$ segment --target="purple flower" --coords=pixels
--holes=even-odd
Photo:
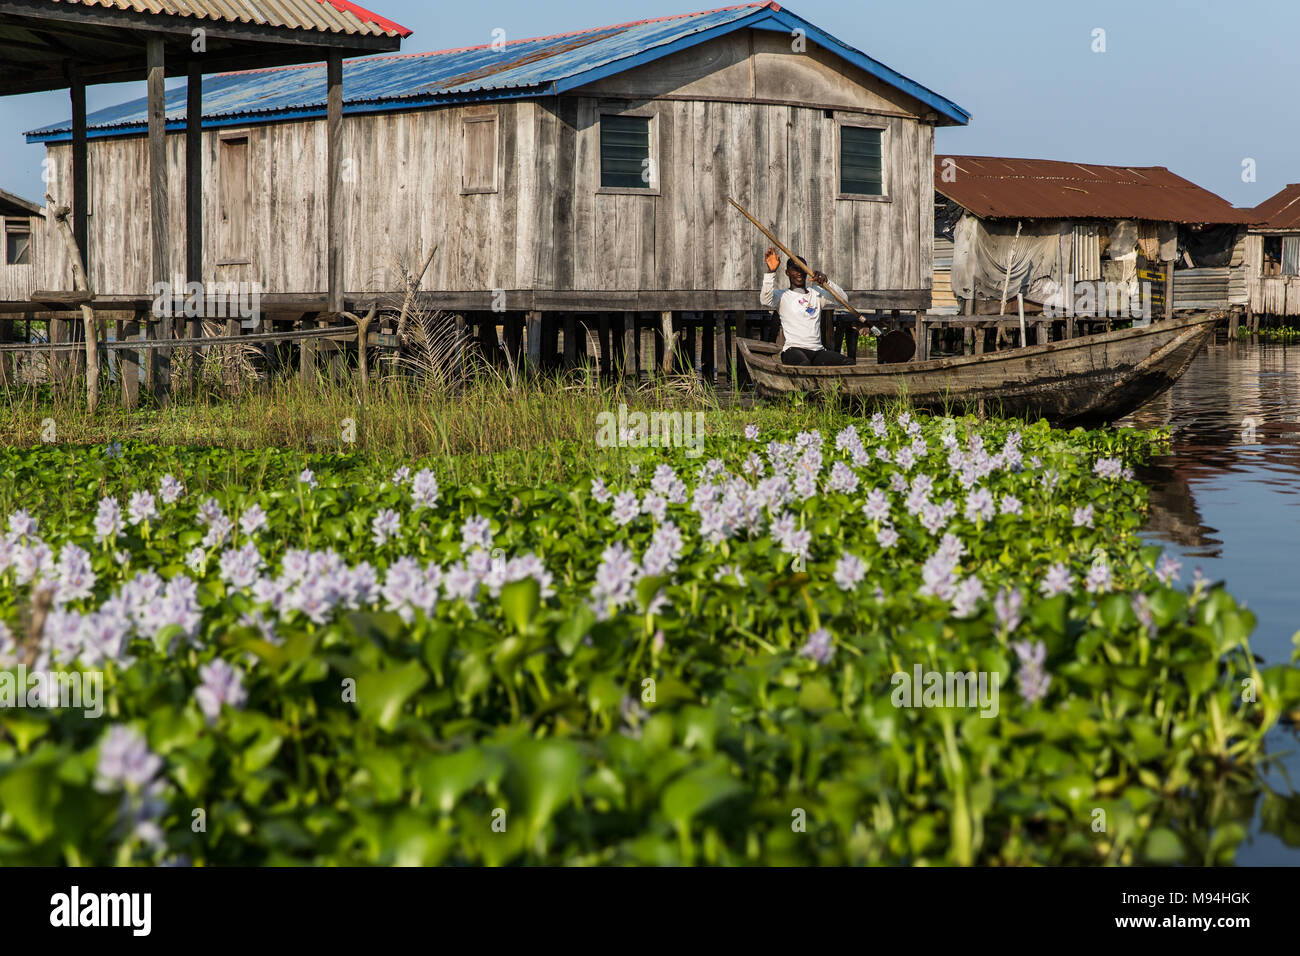
[[[314,489],[319,485],[312,469],[304,469],[300,474],[298,478],[299,483],[307,485],[310,489]]]
[[[611,495],[604,481],[598,478],[592,478],[590,485],[590,493],[592,497],[597,503],[604,504],[610,499]]]
[[[242,685],[242,675],[222,659],[218,658],[198,670],[202,684],[195,689],[194,696],[208,723],[214,723],[219,715],[223,704],[236,708],[241,707],[247,698],[247,691]]]
[[[1020,515],[1023,513],[1022,504],[1018,498],[1012,495],[1004,495],[1001,499],[999,511],[1003,515]]]
[[[411,476],[410,468],[407,466],[402,466],[395,470],[391,478],[392,484],[400,487],[410,480]]]
[[[1002,635],[1008,635],[1015,631],[1021,622],[1021,610],[1023,603],[1023,597],[1020,591],[1014,588],[1004,588],[999,590],[994,600],[994,610]]]
[[[1181,575],[1182,563],[1175,558],[1163,553],[1155,569],[1155,575],[1164,585],[1168,586]]]
[[[832,491],[850,494],[856,491],[859,485],[859,479],[857,475],[848,465],[841,461],[836,461],[832,467],[827,487]]]
[[[123,788],[137,790],[142,789],[154,781],[162,766],[162,759],[150,751],[142,734],[133,728],[122,725],[116,725],[110,729],[101,742],[97,770],[96,788],[104,793]]]
[[[829,663],[834,656],[835,650],[830,632],[824,628],[820,628],[811,632],[798,654],[823,665]]]
[[[1121,478],[1124,471],[1124,466],[1122,461],[1117,458],[1099,458],[1094,465],[1094,472],[1098,477],[1107,478],[1113,480]]]
[[[834,581],[843,591],[852,591],[865,577],[866,569],[865,564],[856,556],[848,552],[844,552],[837,562],[833,576]]]
[[[1014,643],[1012,647],[1019,660],[1020,670],[1017,676],[1021,696],[1027,703],[1032,704],[1044,698],[1053,679],[1044,670],[1046,655],[1046,644],[1040,641],[1032,644],[1026,641]]]
[[[195,547],[188,552],[185,559],[187,567],[195,574],[201,576],[205,573],[207,556],[203,548],[199,547]]]
[[[1076,527],[1083,527],[1092,528],[1094,519],[1094,510],[1093,505],[1089,504],[1081,508],[1075,508],[1073,514],[1073,525]]]
[[[106,496],[100,500],[94,522],[94,528],[97,539],[104,542],[114,541],[120,535],[123,529],[123,521],[120,505],[116,499]]]
[[[401,523],[400,517],[397,512],[391,509],[381,509],[374,517],[371,524],[372,530],[372,540],[376,547],[383,547],[389,539],[396,536],[400,533]]]
[[[886,495],[881,489],[872,489],[867,495],[863,508],[864,513],[870,520],[888,520],[890,512],[890,506]]]
[[[961,580],[958,584],[951,603],[954,616],[965,619],[975,613],[979,601],[985,597],[985,590],[981,581],[972,575]]]
[[[227,549],[221,554],[219,566],[221,579],[230,587],[236,589],[247,589],[254,583],[264,562],[256,544],[250,541],[238,549]]]
[[[640,512],[640,504],[636,493],[631,491],[624,491],[615,496],[611,516],[612,520],[619,526],[625,526],[638,516]]]
[[[183,483],[169,473],[164,475],[160,481],[159,496],[166,505],[174,504],[184,493]]]
[[[240,530],[247,536],[251,536],[267,527],[268,521],[265,511],[257,504],[252,504],[241,516],[239,520]]]
[[[608,616],[610,608],[618,609],[632,601],[635,583],[639,575],[639,568],[630,551],[620,541],[602,551],[601,563],[597,569],[591,595],[594,610],[603,618]]]
[[[966,519],[973,522],[982,520],[986,521],[992,519],[994,512],[994,500],[992,495],[986,488],[980,487],[973,490],[967,497],[965,505],[965,515]]]
[[[1112,574],[1108,564],[1103,560],[1099,560],[1092,565],[1085,580],[1085,589],[1090,593],[1103,593],[1110,590],[1112,586]]]
[[[886,524],[879,529],[876,534],[876,538],[879,545],[885,549],[891,549],[896,546],[899,537],[897,532],[893,526]]]
[[[1059,594],[1070,594],[1073,590],[1073,578],[1064,564],[1057,563],[1050,566],[1040,586],[1040,591],[1044,597],[1049,598]]]
[[[430,470],[424,469],[417,473],[412,481],[412,495],[413,503],[416,508],[434,508],[439,500],[440,494],[439,486],[436,478]]]
[[[154,496],[149,491],[140,491],[132,494],[129,499],[127,509],[129,523],[133,526],[158,517],[158,513]]]
[[[491,549],[492,539],[491,524],[490,520],[481,516],[475,515],[467,519],[463,524],[461,529],[462,541],[462,550],[467,552],[476,547]]]
[[[1154,638],[1157,633],[1157,626],[1155,622],[1152,607],[1146,594],[1137,593],[1132,596],[1132,606],[1139,623],[1146,631],[1149,637]]]
[[[757,441],[759,438],[759,427],[755,424],[748,424],[744,431],[745,439],[752,441]]]

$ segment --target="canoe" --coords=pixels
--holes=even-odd
[[[1120,419],[1171,387],[1188,367],[1225,313],[1219,312],[1153,322],[1144,328],[1123,329],[1072,339],[978,355],[941,358],[897,364],[879,364],[874,356],[860,357],[855,365],[816,367],[782,365],[775,344],[741,337],[737,342],[759,395],[769,397],[802,392],[831,392],[844,397],[874,403],[904,399],[914,406],[935,411],[959,411],[970,405],[985,414],[1033,419],[1044,418],[1055,424],[1091,426]]]

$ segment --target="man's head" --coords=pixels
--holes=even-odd
[[[807,275],[804,271],[797,263],[795,258],[790,258],[787,262],[786,272],[791,288],[804,288],[806,284]],[[798,255],[798,259],[806,263],[806,258]]]

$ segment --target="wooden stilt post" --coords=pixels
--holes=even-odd
[[[727,318],[727,313],[722,311],[714,311],[713,315],[714,333],[713,356],[714,362],[714,380],[717,385],[725,385],[728,379]]]
[[[187,65],[187,96],[185,154],[186,180],[186,278],[189,283],[203,283],[203,267],[202,168],[203,164],[202,141],[202,71],[198,58],[191,58]],[[191,389],[197,388],[198,379],[199,348],[194,346],[190,348],[189,383]],[[187,337],[195,339],[202,337],[202,318],[191,316],[187,324]]]
[[[623,316],[624,327],[623,336],[623,377],[635,381],[637,377],[637,312],[625,312]]]
[[[1173,315],[1174,299],[1174,261],[1172,260],[1166,264],[1166,280],[1164,318],[1171,319]]]
[[[742,310],[734,312],[735,322],[735,329],[733,338],[733,346],[730,355],[733,372],[733,383],[738,387],[748,380],[748,371],[739,352],[739,344],[735,340],[749,337],[748,313]]]
[[[83,304],[81,308],[86,357],[86,368],[88,411],[93,416],[97,410],[99,393],[98,335],[96,331],[94,309],[88,304]]]
[[[674,329],[674,321],[673,312],[669,311],[660,312],[660,326],[662,341],[662,351],[660,355],[660,370],[662,374],[669,375],[673,374],[674,358],[676,351],[676,338],[678,334]]]
[[[140,379],[140,353],[134,350],[119,350],[117,358],[121,385],[123,406],[129,410],[138,407]],[[137,310],[132,320],[122,324],[121,337],[125,339],[139,339],[142,328],[147,329],[148,311]]]
[[[576,315],[571,312],[564,316],[564,364],[566,368],[571,369],[576,368],[578,364],[580,334]]]
[[[714,344],[714,311],[700,313],[699,355],[700,353],[699,370],[702,378],[707,381],[712,379],[715,373]]]
[[[166,139],[164,42],[162,36],[152,35],[146,41],[148,72],[148,144],[151,222],[151,247],[152,277],[154,286],[165,282],[170,289],[172,281],[169,258],[169,199]],[[150,384],[159,402],[166,402],[170,389],[171,349],[165,347],[150,349],[149,367],[153,374]],[[161,339],[170,338],[172,330],[171,319],[155,316],[151,333]]]
[[[529,371],[536,372],[541,368],[542,354],[542,321],[540,312],[532,311],[527,313],[525,322],[526,326],[526,343]]]

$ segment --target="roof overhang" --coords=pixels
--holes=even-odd
[[[147,40],[162,37],[166,73],[170,76],[185,75],[190,61],[199,60],[205,73],[319,61],[331,52],[351,56],[397,51],[410,31],[345,3],[341,8],[330,2],[331,9],[357,10],[389,27],[376,32],[351,32],[221,19],[222,3],[189,3],[190,8],[212,7],[212,15],[203,17],[53,0],[0,0],[0,95],[67,89],[75,72],[87,85],[140,79],[144,73]],[[202,29],[206,51],[197,54],[193,49],[195,29]]]

